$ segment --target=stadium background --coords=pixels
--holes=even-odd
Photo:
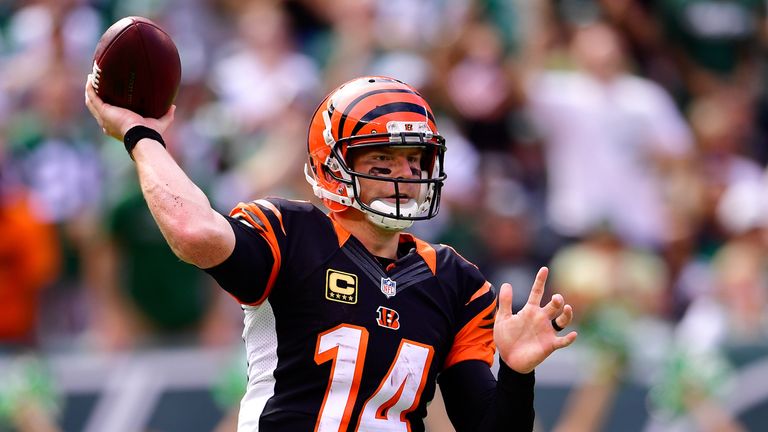
[[[244,384],[244,362],[240,350],[241,313],[233,300],[218,290],[210,278],[172,257],[144,206],[130,162],[120,144],[105,138],[83,106],[82,89],[98,37],[111,23],[128,14],[153,18],[172,35],[180,50],[183,72],[175,124],[166,138],[171,152],[223,213],[240,201],[271,194],[313,200],[301,174],[308,118],[321,96],[344,80],[363,74],[392,75],[419,87],[439,115],[438,124],[448,140],[448,178],[440,217],[413,229],[426,240],[450,243],[481,268],[494,284],[511,281],[521,302],[539,265],[552,266],[550,287],[574,303],[581,337],[574,347],[557,353],[537,370],[537,431],[633,431],[764,430],[768,424],[768,260],[765,166],[768,161],[766,85],[766,2],[759,0],[125,0],[7,0],[0,2],[0,430],[131,431],[224,431]],[[429,423],[431,430],[446,430],[437,415]]]

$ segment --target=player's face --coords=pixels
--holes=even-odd
[[[352,169],[358,172],[375,176],[387,178],[416,179],[420,178],[421,170],[422,149],[418,147],[390,147],[382,146],[369,148],[356,149],[349,154]],[[379,199],[394,204],[398,199],[402,205],[418,197],[419,185],[412,183],[400,183],[396,194],[394,182],[379,181],[371,179],[359,178],[360,186],[360,198],[364,203],[369,204],[374,200]]]

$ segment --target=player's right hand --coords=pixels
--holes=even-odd
[[[89,73],[85,87],[85,103],[91,113],[101,127],[105,134],[122,141],[125,134],[131,127],[138,125],[142,125],[153,129],[162,135],[173,121],[176,106],[172,105],[164,116],[159,119],[147,118],[141,116],[132,111],[116,106],[108,104],[101,100],[92,84],[93,76]]]

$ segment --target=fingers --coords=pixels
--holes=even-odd
[[[554,320],[558,327],[562,329],[568,326],[571,322],[573,318],[573,310],[571,305],[566,304],[563,308],[562,314],[559,314]]]
[[[548,274],[548,267],[541,267],[537,274],[530,293],[527,303],[533,305],[539,306],[542,298]]]
[[[96,90],[93,85],[94,79],[93,75],[89,74],[86,81],[85,92],[85,104],[102,129],[103,133],[118,140],[122,140],[125,132],[132,125],[139,123],[141,119],[138,115],[126,109],[111,105],[103,101],[98,95]],[[173,115],[172,110],[169,110],[171,120]]]
[[[91,97],[89,89],[93,88],[91,84],[92,76],[90,73],[87,77],[87,78],[84,90],[84,97],[85,105],[91,110],[92,106]]]
[[[554,319],[558,317],[563,312],[564,304],[564,300],[561,294],[554,294],[549,302],[542,308],[545,313],[549,319]]]
[[[513,290],[511,284],[507,283],[501,284],[501,286],[498,298],[498,305],[497,318],[505,318],[512,315],[512,308]]]
[[[94,89],[92,84],[93,76],[89,74],[86,81],[85,90],[85,104],[95,119],[96,119],[100,126],[104,125],[99,112],[100,108],[103,103],[96,93],[95,89]]]
[[[163,133],[170,125],[173,121],[175,116],[176,105],[171,105],[167,112],[158,120],[159,125],[158,132]]]
[[[85,92],[86,104],[90,104],[96,106],[96,104],[101,104],[103,103],[97,93],[93,85],[93,75],[89,74],[86,81]]]
[[[573,343],[576,339],[578,335],[576,331],[573,331],[564,336],[556,338],[554,342],[554,349],[556,350],[561,349],[567,347]]]

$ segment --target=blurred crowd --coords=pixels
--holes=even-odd
[[[569,397],[558,430],[598,430],[614,391],[626,374],[645,368],[662,377],[648,395],[655,415],[669,419],[684,415],[703,429],[741,430],[737,419],[713,407],[740,352],[765,349],[768,333],[768,84],[766,1],[758,0],[13,0],[0,2],[0,353],[59,350],[118,351],[179,344],[226,346],[238,342],[241,316],[236,305],[205,274],[173,257],[144,204],[131,163],[121,144],[104,137],[83,104],[83,87],[96,43],[105,29],[121,17],[138,14],[154,20],[175,39],[183,68],[174,126],[165,138],[171,153],[223,214],[239,202],[269,195],[314,200],[302,174],[308,120],[324,93],[358,75],[389,75],[416,86],[431,104],[447,142],[447,179],[439,218],[413,226],[416,234],[430,241],[448,243],[478,265],[495,286],[507,281],[515,286],[515,301],[523,303],[538,266],[551,265],[550,290],[563,293],[575,309],[583,345],[596,357],[584,364],[588,380]],[[682,361],[690,372],[675,372]]]

